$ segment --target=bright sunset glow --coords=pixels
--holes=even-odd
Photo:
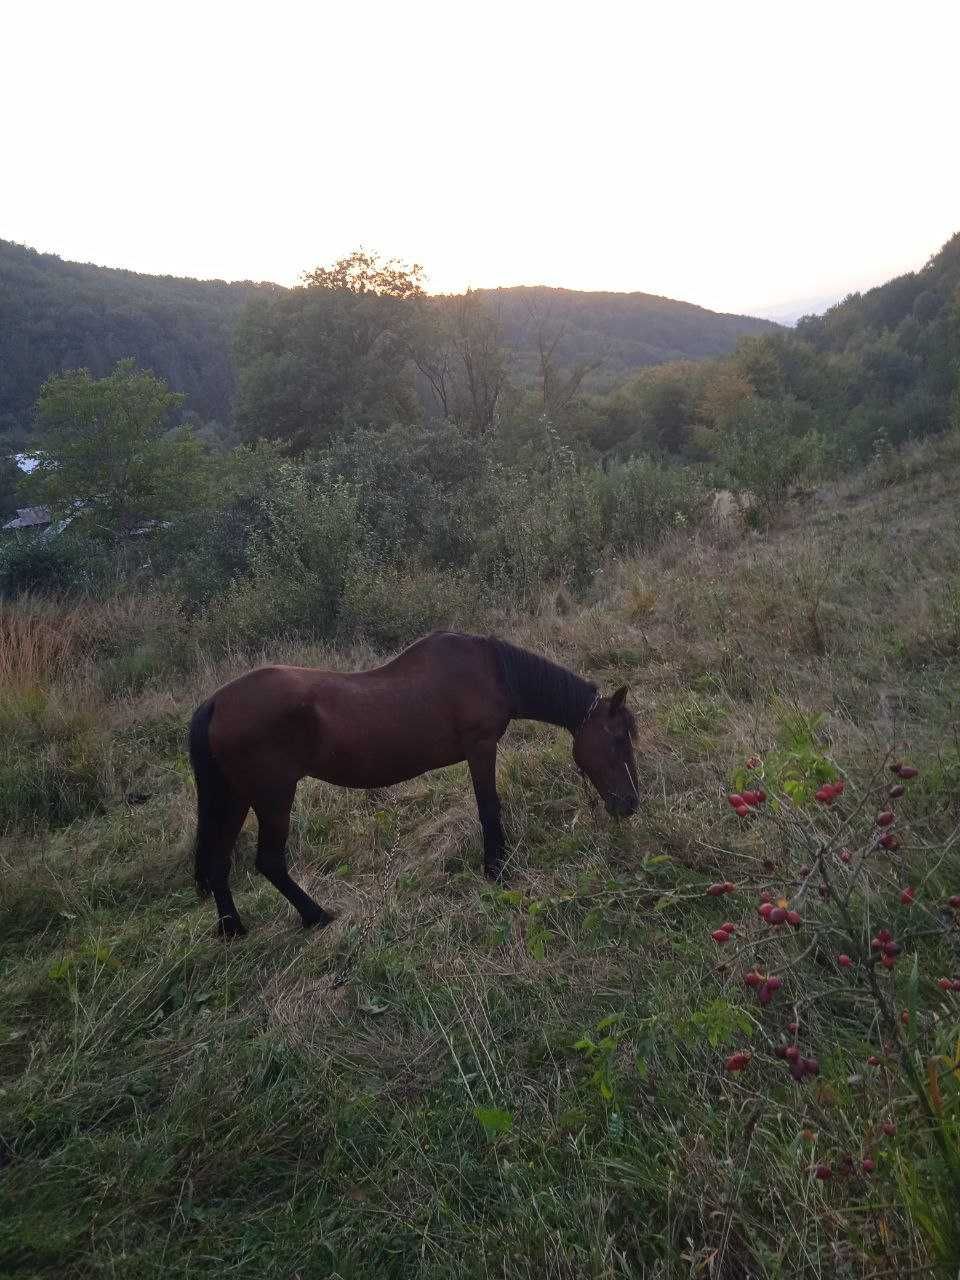
[[[270,3],[66,4],[24,0],[4,6],[2,236],[73,259],[149,272],[295,283],[301,271],[361,245],[425,265],[432,290],[525,283],[658,293],[723,310],[758,312],[798,300],[827,299],[921,265],[960,225],[960,166],[956,164],[958,7],[955,3],[548,3]]]

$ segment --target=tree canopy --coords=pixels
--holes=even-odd
[[[53,376],[43,385],[38,404],[39,430],[34,449],[37,466],[22,486],[35,502],[46,504],[59,516],[69,516],[93,532],[112,539],[133,533],[139,528],[195,509],[203,500],[206,479],[203,449],[188,428],[170,428],[170,418],[183,399],[152,374],[138,369],[133,360],[125,360],[106,378],[94,379],[86,369]]]

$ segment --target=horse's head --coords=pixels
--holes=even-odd
[[[577,766],[590,780],[605,803],[609,813],[620,818],[635,814],[638,804],[638,789],[633,740],[636,731],[635,720],[625,701],[628,690],[624,685],[608,698],[598,699],[574,736],[573,753]]]

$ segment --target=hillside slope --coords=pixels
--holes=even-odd
[[[537,370],[537,330],[541,321],[547,341],[558,337],[554,358],[562,368],[582,362],[598,362],[592,384],[609,384],[642,367],[678,359],[698,359],[731,353],[740,336],[774,332],[779,328],[774,322],[753,317],[714,312],[693,304],[639,292],[626,293],[577,291],[536,286],[478,290],[492,311],[501,318],[509,346],[516,352],[521,373],[534,374]]]
[[[955,516],[960,457],[957,435],[928,443],[825,492],[766,537],[729,522],[683,530],[656,553],[610,565],[576,606],[560,591],[531,614],[492,614],[485,626],[560,659],[608,687],[629,680],[639,720],[640,814],[616,826],[578,780],[563,731],[516,723],[502,747],[500,783],[513,863],[511,883],[494,888],[479,875],[479,836],[467,769],[456,766],[375,796],[304,784],[290,842],[295,873],[340,918],[319,936],[300,933],[283,901],[252,869],[253,833],[244,834],[233,880],[251,935],[225,947],[195,899],[187,857],[195,804],[182,744],[191,708],[256,656],[204,657],[202,619],[188,625],[162,596],[74,607],[27,600],[3,613],[3,626],[22,643],[4,648],[0,804],[0,1273],[36,1277],[200,1277],[352,1277],[356,1280],[634,1280],[635,1276],[884,1280],[956,1273],[960,1249],[934,1135],[957,1143],[960,1103],[952,1057],[960,1030],[960,998],[937,984],[959,974],[957,917],[943,902],[960,891],[957,673],[960,659],[960,533]],[[901,849],[878,847],[873,815],[887,801],[886,751],[905,752],[921,772],[897,806]],[[724,798],[754,752],[769,796],[766,811],[745,821]],[[372,652],[285,649],[279,641],[269,659],[347,668],[369,665]],[[756,913],[763,891],[798,907],[797,929],[768,927]],[[924,1111],[902,1077],[900,1061],[919,1061],[935,1092]],[[903,941],[903,956],[880,969],[869,939],[882,926]],[[795,1084],[782,1054],[795,1039],[820,1073]],[[843,777],[847,792],[829,808],[812,801],[811,778]],[[742,981],[753,965],[784,983],[767,1005]],[[805,866],[821,850],[835,894],[825,899]],[[738,932],[723,945],[710,936],[728,916]],[[740,1074],[723,1069],[729,1054],[753,1054]],[[857,916],[849,940],[837,900]],[[715,881],[730,881],[729,897],[704,892]]]
[[[0,432],[24,430],[41,384],[49,374],[71,367],[88,367],[97,377],[106,374],[121,357],[132,356],[187,396],[186,407],[205,419],[231,420],[235,382],[232,343],[237,316],[252,296],[284,292],[282,286],[160,277],[66,261],[0,240]],[[586,293],[535,288],[481,291],[483,296],[502,317],[508,342],[515,351],[521,380],[536,370],[535,328],[529,314],[532,305],[548,318],[552,333],[558,326],[565,332],[556,352],[561,366],[581,360],[601,362],[594,384],[606,383],[643,366],[679,358],[697,358],[731,352],[740,334],[773,331],[773,322],[712,312],[690,304],[644,294]]]
[[[0,241],[0,432],[25,429],[41,384],[51,374],[67,368],[88,367],[95,376],[107,375],[118,360],[131,355],[188,397],[186,407],[206,419],[229,420],[234,387],[234,374],[231,349],[233,328],[239,313],[253,294],[276,291],[273,285],[203,281],[149,275],[70,262],[6,241]]]

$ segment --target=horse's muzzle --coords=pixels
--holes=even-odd
[[[606,807],[609,814],[614,817],[621,818],[629,817],[636,813],[638,806],[637,800],[633,798],[628,799],[620,797],[616,797],[606,801]]]

